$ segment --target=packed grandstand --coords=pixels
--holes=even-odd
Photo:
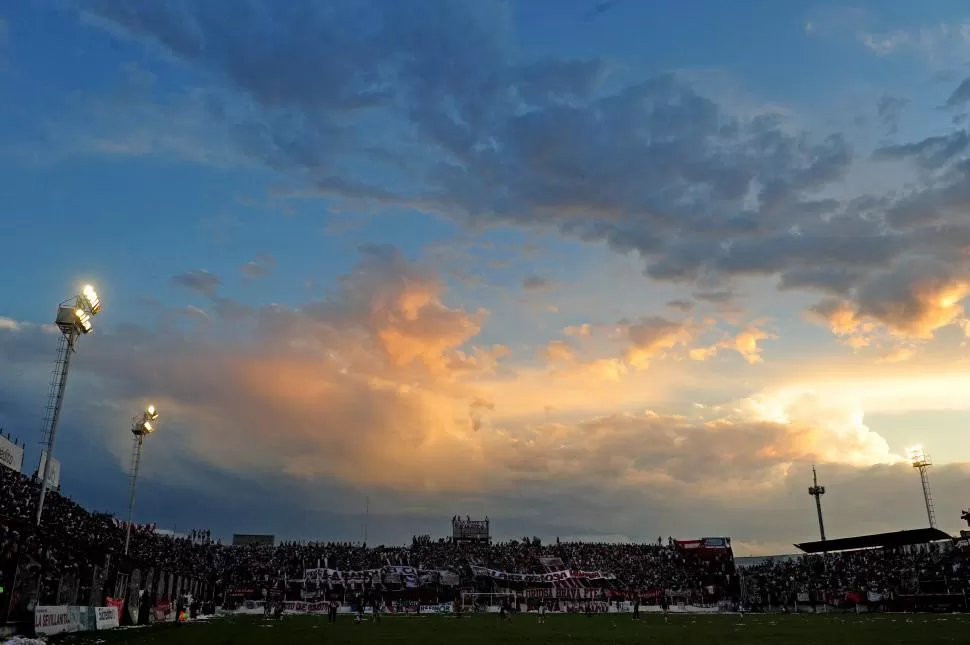
[[[57,492],[49,497],[50,510],[39,529],[33,522],[39,484],[11,469],[0,468],[0,571],[2,586],[0,605],[4,621],[30,621],[34,606],[67,605],[127,605],[132,621],[148,620],[154,610],[189,594],[198,602],[229,608],[285,602],[303,606],[335,602],[345,605],[379,602],[388,607],[457,604],[473,607],[505,595],[526,608],[540,604],[564,610],[632,601],[665,606],[687,605],[732,610],[740,604],[756,609],[808,607],[881,606],[923,598],[932,606],[964,608],[970,571],[967,541],[957,539],[848,552],[758,559],[734,557],[729,538],[681,541],[662,537],[651,543],[542,542],[535,537],[503,542],[417,536],[406,547],[325,542],[232,546],[213,539],[207,531],[193,531],[189,537],[162,536],[150,526],[137,527],[128,556],[123,555],[124,525],[110,515],[91,512]]]

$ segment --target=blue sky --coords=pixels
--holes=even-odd
[[[19,3],[0,10],[0,233],[7,279],[0,284],[0,425],[35,447],[55,344],[46,326],[57,303],[91,281],[106,301],[96,334],[82,340],[57,450],[68,492],[86,504],[119,513],[124,505],[130,417],[149,400],[163,409],[163,429],[149,447],[137,514],[140,520],[299,537],[356,538],[363,498],[372,496],[373,536],[395,543],[415,532],[442,533],[449,513],[488,513],[503,534],[628,536],[731,534],[749,552],[777,550],[814,532],[810,502],[800,491],[814,462],[834,493],[826,500],[839,534],[920,524],[919,484],[904,462],[906,447],[920,441],[936,456],[941,515],[954,530],[970,452],[959,439],[967,414],[964,298],[970,291],[966,118],[970,19],[960,3],[655,2],[565,0],[290,3],[175,2],[127,4],[87,0]],[[858,492],[904,500],[885,512],[860,514]]]

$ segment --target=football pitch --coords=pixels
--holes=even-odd
[[[336,624],[328,624],[325,616],[286,616],[280,621],[251,617],[230,617],[182,625],[164,625],[105,632],[67,635],[53,639],[55,643],[88,644],[176,645],[337,644],[360,645],[376,643],[403,645],[567,644],[599,643],[612,645],[646,643],[653,645],[775,644],[826,645],[878,645],[920,643],[967,643],[970,615],[945,614],[821,615],[747,615],[743,620],[731,615],[705,616],[673,615],[666,624],[661,616],[645,615],[641,621],[632,620],[629,614],[608,615],[551,615],[540,625],[535,615],[517,615],[512,621],[502,621],[497,615],[475,615],[458,618],[439,616],[411,617],[384,617],[381,623],[356,624],[351,616],[341,616]]]

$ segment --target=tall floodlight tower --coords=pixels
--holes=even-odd
[[[131,430],[133,437],[133,445],[130,471],[130,490],[124,551],[125,555],[128,555],[132,521],[132,517],[135,500],[137,481],[144,440],[147,436],[157,429],[158,412],[154,405],[149,405],[141,415],[135,416],[132,420]]]
[[[930,456],[926,454],[922,446],[915,446],[909,450],[909,456],[913,468],[919,471],[920,475],[925,505],[930,528],[936,528],[935,510],[928,475],[928,469],[932,464]]]
[[[813,485],[808,490],[809,494],[815,498],[821,542],[825,542],[826,538],[823,517],[821,501],[821,496],[825,494],[825,487],[819,485],[815,466],[813,466]]]
[[[43,465],[42,481],[37,510],[37,524],[40,526],[46,494],[50,484],[52,458],[57,430],[65,392],[71,359],[76,350],[77,341],[81,335],[89,333],[93,330],[92,320],[103,308],[96,292],[91,285],[86,285],[80,294],[61,303],[58,308],[55,323],[61,333],[58,343],[57,358],[52,376],[42,435],[41,443],[47,453]]]

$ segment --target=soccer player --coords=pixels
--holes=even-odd
[[[541,602],[538,609],[538,623],[542,625],[545,621],[546,610],[546,606],[545,602]]]
[[[638,620],[640,619],[640,599],[638,594],[634,597],[633,604],[633,619]]]

